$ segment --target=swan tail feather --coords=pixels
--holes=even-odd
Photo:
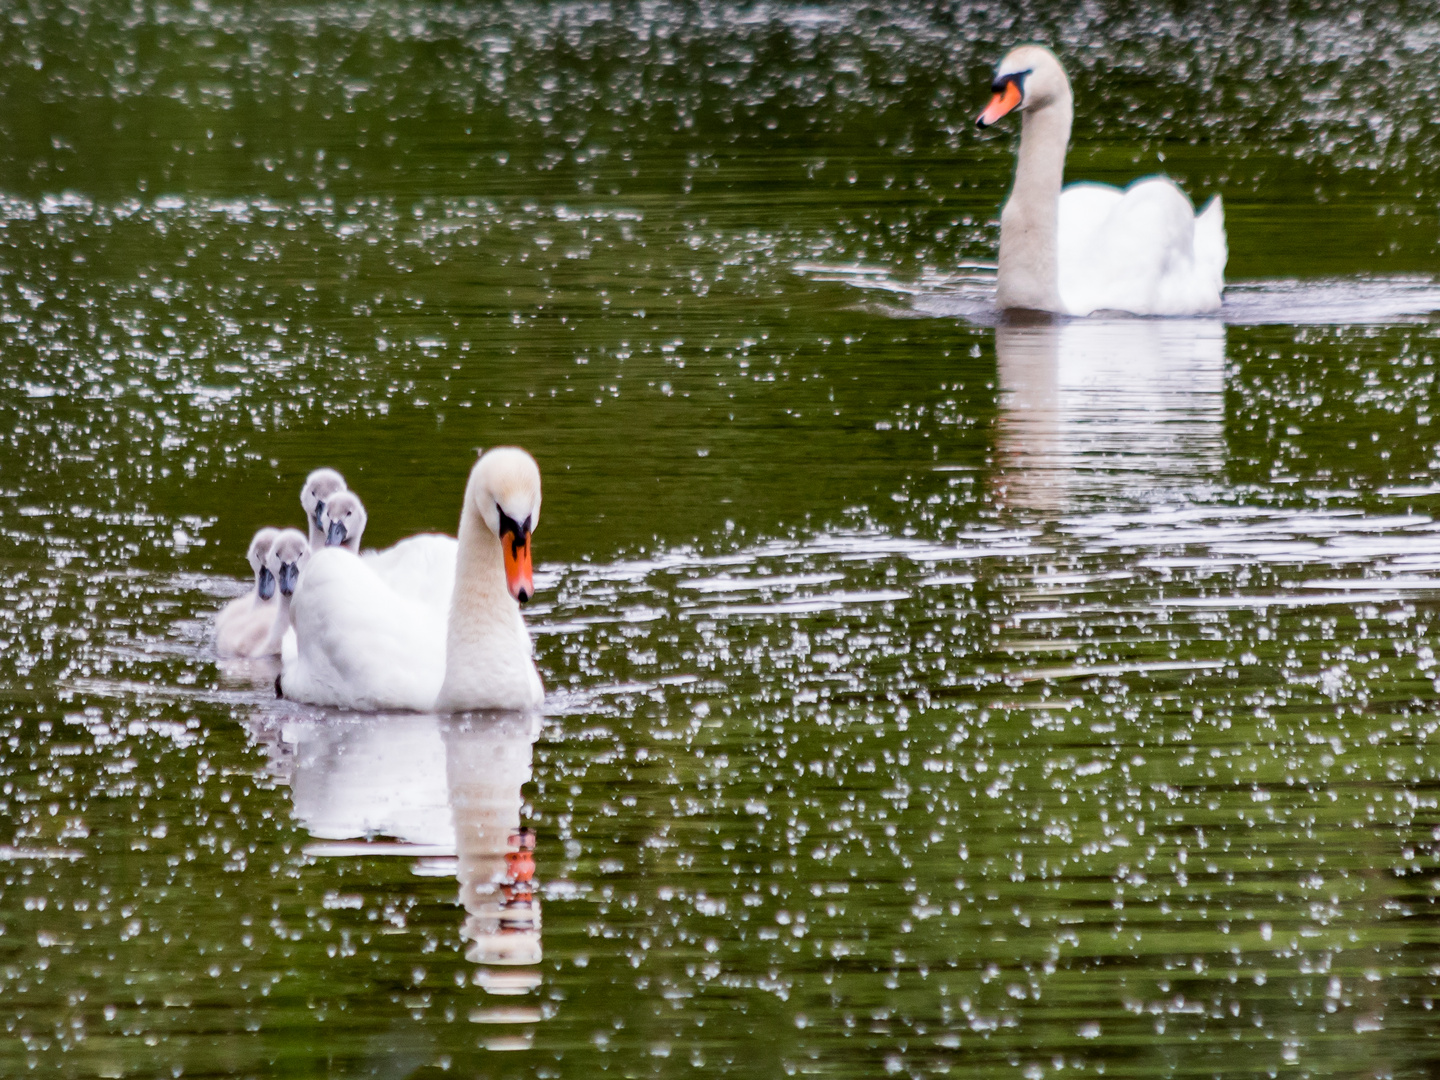
[[[1217,194],[1205,206],[1197,216],[1195,226],[1195,259],[1197,267],[1213,282],[1217,292],[1223,288],[1224,274],[1228,258],[1228,246],[1225,228],[1225,218],[1221,196]]]

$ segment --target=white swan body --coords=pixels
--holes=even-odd
[[[996,71],[993,99],[976,122],[983,129],[1014,109],[1022,112],[1022,130],[1014,188],[1002,211],[996,303],[1003,309],[1025,309],[1079,316],[1105,311],[1168,316],[1195,315],[1219,310],[1228,253],[1222,202],[1216,195],[1198,216],[1186,194],[1171,180],[1161,176],[1143,178],[1123,190],[1104,184],[1082,183],[1061,189],[1073,113],[1073,99],[1067,77],[1053,54],[1039,46],[1022,46],[1009,53]]]
[[[531,643],[516,601],[532,595],[529,537],[538,521],[540,502],[539,472],[529,454],[514,448],[498,448],[485,454],[472,470],[462,510],[459,539],[417,537],[368,558],[334,545],[312,555],[299,581],[292,606],[297,648],[284,656],[279,688],[291,700],[370,711],[397,709],[450,712],[474,709],[524,709],[540,705],[544,691],[533,662]],[[419,595],[402,587],[407,575],[424,576],[414,567],[427,565],[442,578],[448,555],[446,540],[455,545],[449,605],[436,605],[433,593]],[[412,561],[394,555],[400,549],[424,554]]]
[[[437,698],[445,670],[445,618],[390,587],[359,555],[334,545],[314,553],[299,581],[292,608],[296,646],[293,656],[284,652],[281,685],[283,694],[292,700],[369,711],[393,709],[429,710]]]
[[[255,534],[247,551],[247,558],[255,575],[253,587],[248,593],[229,602],[217,616],[215,628],[215,649],[220,656],[250,658],[267,655],[268,642],[279,605],[275,592],[275,580],[265,561],[279,530],[274,528],[262,528]]]
[[[318,528],[328,546],[340,546],[359,554],[369,567],[396,592],[435,609],[444,617],[448,612],[454,583],[458,540],[442,534],[418,534],[400,541],[385,550],[360,551],[360,545],[369,517],[357,494],[347,490],[333,494],[319,512]]]
[[[362,560],[395,591],[447,615],[453,594],[459,543],[454,537],[436,533],[411,536],[385,549],[362,552]]]

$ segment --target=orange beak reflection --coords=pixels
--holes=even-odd
[[[523,604],[533,597],[534,592],[532,556],[530,538],[528,533],[522,536],[518,533],[507,530],[501,536],[508,590],[514,599]]]
[[[1016,108],[1022,101],[1022,92],[1016,80],[1012,79],[1004,84],[1003,88],[997,91],[976,121],[978,127],[985,128],[993,124]]]

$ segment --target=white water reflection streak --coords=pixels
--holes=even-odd
[[[997,494],[1008,506],[1057,511],[1082,495],[1119,495],[1151,501],[1177,489],[1220,478],[1225,462],[1224,421],[1225,327],[1215,320],[1124,319],[996,328],[995,346],[1001,395],[996,444]]]
[[[466,960],[479,966],[471,981],[495,995],[525,994],[539,987],[542,955],[540,905],[535,893],[534,833],[522,825],[523,788],[532,778],[533,745],[540,731],[539,714],[479,714],[461,717],[403,714],[366,716],[309,711],[260,714],[251,724],[252,735],[265,747],[275,778],[289,786],[296,818],[318,842],[307,846],[306,853],[316,858],[403,856],[417,859],[413,872],[421,876],[455,875],[466,914],[462,929]],[[509,1008],[496,1012],[481,1010],[471,1018],[481,1024],[540,1018],[537,1010]]]

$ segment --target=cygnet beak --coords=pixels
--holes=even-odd
[[[989,103],[976,120],[977,127],[983,129],[992,125],[1019,106],[1023,99],[1023,92],[1019,81],[1026,72],[997,77],[992,86],[993,95]]]
[[[278,577],[279,589],[282,595],[288,597],[293,595],[299,572],[299,567],[297,563],[282,562]]]
[[[260,599],[269,601],[275,593],[276,581],[268,566],[261,565],[259,573],[257,589]]]
[[[343,521],[332,521],[329,526],[326,536],[326,546],[340,546],[345,543],[347,536],[347,531]]]
[[[317,499],[312,515],[314,527],[318,530],[323,529],[322,515],[324,510],[325,504],[324,500]]]
[[[522,523],[516,523],[502,513],[500,536],[503,551],[508,590],[513,598],[523,605],[534,596],[532,553],[530,539],[530,518]]]

